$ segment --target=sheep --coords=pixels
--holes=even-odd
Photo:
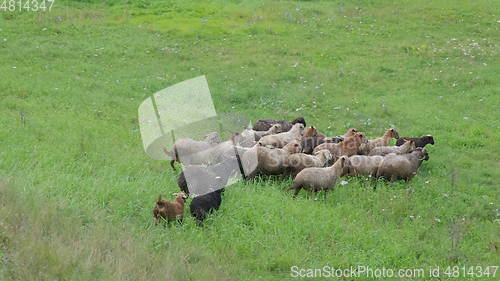
[[[303,151],[302,152],[306,154],[312,154],[315,148],[321,144],[326,143],[338,143],[343,141],[344,140],[342,137],[338,136],[339,137],[303,137],[302,142]]]
[[[345,138],[343,139],[348,138],[354,136],[354,134],[358,132],[359,131],[355,128],[349,128],[346,133],[339,137]]]
[[[415,175],[423,160],[428,160],[429,158],[428,154],[426,150],[422,148],[417,148],[410,153],[400,155],[390,154],[384,157],[383,161],[379,165],[377,173],[377,177],[383,177],[388,179],[393,180],[403,179],[407,181],[411,179]]]
[[[178,179],[178,185],[181,191],[188,195],[192,193],[197,194],[202,194],[206,193],[207,189],[212,189],[214,190],[222,188],[226,186],[230,178],[240,175],[240,170],[237,158],[236,157],[232,157],[225,160],[224,162],[209,166],[197,165],[190,165],[185,167],[184,171],[179,174]]]
[[[375,156],[354,155],[348,158],[348,168],[346,172],[347,176],[355,176],[359,175],[370,176],[376,176],[380,163],[383,161],[384,157],[379,155]]]
[[[402,145],[400,146],[382,146],[376,147],[371,150],[369,154],[370,156],[379,155],[383,156],[389,154],[389,153],[402,154],[408,153],[412,151],[416,148],[415,146],[415,142],[411,140],[407,141]]]
[[[313,126],[312,126],[310,127],[309,127],[304,130],[303,137],[318,137],[325,138],[326,136],[320,132]]]
[[[259,144],[263,146],[269,146],[278,148],[282,148],[283,147],[290,142],[294,140],[300,140],[303,134],[304,129],[304,125],[301,123],[296,123],[292,128],[290,131],[273,135],[264,136],[259,140]]]
[[[198,141],[188,138],[179,139],[174,143],[172,152],[164,148],[163,150],[168,156],[172,158],[170,164],[173,170],[176,170],[174,163],[176,162],[181,162],[187,164],[203,164],[203,158],[198,155],[206,152],[216,145],[220,143],[219,134],[216,132],[211,132],[204,137],[206,138],[202,141]]]
[[[295,175],[305,168],[316,167],[324,167],[328,165],[333,158],[329,150],[319,150],[315,155],[311,155],[300,153],[293,154],[289,156],[289,166],[293,175]]]
[[[264,136],[277,134],[282,132],[282,128],[281,124],[277,123],[273,125],[266,131],[257,131],[250,129],[249,129],[254,135],[254,137],[255,141],[259,141]]]
[[[202,226],[203,222],[208,214],[219,209],[222,201],[222,193],[224,192],[224,188],[222,188],[203,195],[197,196],[191,201],[190,206],[190,212],[192,216],[196,219],[198,226]]]
[[[306,124],[306,123],[303,117],[299,117],[290,122],[289,122],[281,120],[265,119],[258,119],[253,127],[253,130],[258,131],[266,131],[273,125],[277,123],[281,125],[282,127],[282,132],[286,132],[290,130],[292,126],[298,123],[302,123],[305,128]]]
[[[391,128],[386,131],[382,137],[371,140],[369,140],[367,144],[363,144],[359,149],[359,154],[361,154],[368,155],[373,148],[380,146],[387,146],[389,145],[392,138],[398,139],[399,137],[398,133],[395,129]]]
[[[186,198],[187,200],[187,195],[183,193],[177,193],[174,202],[172,202],[162,199],[161,193],[156,201],[156,205],[153,209],[153,215],[155,219],[155,224],[159,224],[162,219],[167,221],[168,225],[172,221],[176,220],[182,223],[184,212],[184,205]]]
[[[313,154],[319,151],[324,149],[328,149],[332,154],[335,160],[342,156],[351,156],[357,153],[359,148],[362,144],[367,142],[366,136],[362,132],[357,132],[352,136],[347,138],[343,141],[339,143],[324,143],[318,146],[313,150]]]
[[[418,147],[424,148],[426,145],[430,143],[430,144],[434,145],[434,140],[432,135],[427,135],[419,138],[402,137],[397,140],[396,144],[397,146],[401,146],[404,142],[408,140],[412,140],[415,142],[415,146]]]
[[[325,191],[324,195],[326,198],[326,192],[334,187],[337,179],[343,175],[344,166],[345,166],[347,158],[346,156],[341,156],[332,166],[325,168],[317,168],[319,167],[306,168],[297,174],[294,179],[293,184],[286,190],[295,190],[294,197],[296,196],[302,188],[306,189],[312,192],[318,192],[323,190]]]

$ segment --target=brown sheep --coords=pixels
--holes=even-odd
[[[349,128],[345,134],[341,136],[341,137],[345,139],[346,138],[348,138],[354,136],[354,134],[358,132],[358,130],[354,128]]]
[[[366,136],[362,133],[358,132],[351,137],[346,138],[345,140],[339,143],[324,143],[318,146],[313,150],[313,155],[320,150],[327,149],[331,152],[335,160],[342,156],[351,156],[357,153],[359,148],[362,144],[367,142]]]
[[[383,156],[392,153],[399,154],[403,154],[408,153],[412,151],[416,148],[415,146],[415,142],[411,140],[407,141],[402,145],[400,146],[382,146],[376,147],[371,150],[369,154],[370,156],[379,155]]]
[[[402,137],[397,140],[396,144],[397,146],[401,146],[404,142],[408,140],[412,140],[415,142],[415,146],[418,147],[424,148],[427,144],[431,144],[434,145],[434,140],[432,135],[428,135],[418,138]]]
[[[330,189],[334,188],[336,181],[343,173],[344,167],[346,163],[347,157],[341,156],[332,166],[325,168],[319,168],[315,167],[311,168],[307,168],[298,173],[294,179],[294,183],[287,190],[295,190],[294,196],[296,196],[302,188],[303,188],[312,192],[318,192],[323,190],[325,191],[324,195],[326,196],[326,192]]]
[[[306,124],[306,123],[303,117],[299,117],[290,122],[289,122],[281,120],[265,119],[261,119],[257,120],[253,128],[253,130],[258,131],[266,131],[273,125],[277,123],[281,125],[282,127],[282,132],[286,132],[290,130],[292,126],[298,123],[302,123],[305,128]]]
[[[396,180],[400,179],[409,180],[416,174],[418,169],[421,165],[422,161],[429,159],[428,153],[425,149],[417,148],[410,153],[406,154],[398,155],[390,154],[385,156],[377,171],[377,177],[382,177],[387,178],[391,180]]]
[[[153,215],[155,219],[155,223],[158,224],[162,219],[167,221],[170,225],[170,222],[176,220],[182,223],[184,212],[184,203],[187,198],[186,194],[182,193],[177,193],[174,203],[163,199],[162,200],[161,193],[156,201],[156,205],[153,209]]]
[[[277,148],[281,148],[283,147],[290,142],[294,140],[301,140],[303,133],[304,129],[304,125],[302,123],[298,123],[294,125],[290,131],[273,135],[264,136],[259,140],[259,144],[263,146],[268,146]]]
[[[380,146],[389,146],[390,142],[392,138],[398,139],[399,137],[398,133],[395,129],[391,128],[386,131],[382,137],[371,140],[369,140],[367,144],[363,144],[359,149],[359,153],[362,154],[368,155],[373,148]]]
[[[290,155],[289,160],[289,164],[292,174],[295,175],[305,168],[316,167],[324,167],[328,165],[331,161],[333,157],[332,156],[329,150],[320,150],[314,155],[310,155],[302,153],[298,153]]]

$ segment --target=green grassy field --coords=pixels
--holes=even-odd
[[[328,265],[340,268],[363,265],[375,268],[415,268],[499,265],[500,231],[499,158],[500,56],[500,2],[496,1],[175,1],[56,1],[51,12],[0,12],[0,280],[282,280],[290,277],[290,267],[316,268]],[[386,128],[394,126],[402,136],[433,135],[437,144],[428,147],[430,158],[411,182],[379,182],[376,192],[365,178],[344,179],[350,183],[339,186],[325,199],[313,200],[302,193],[295,199],[284,190],[292,179],[266,178],[235,184],[226,190],[221,210],[200,229],[189,216],[182,226],[154,227],[151,211],[156,195],[177,192],[176,175],[165,161],[150,160],[143,151],[136,111],[141,101],[160,89],[199,75],[207,76],[217,112],[240,113],[252,119],[262,118],[291,119],[300,115],[328,135],[342,134],[348,127],[355,127],[373,137],[381,136]],[[461,280],[476,280],[474,276],[461,276]],[[344,280],[376,279],[363,277]]]

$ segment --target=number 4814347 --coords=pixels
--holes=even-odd
[[[34,12],[41,11],[51,11],[53,5],[56,0],[0,0],[0,11],[8,12],[25,11],[30,11]]]

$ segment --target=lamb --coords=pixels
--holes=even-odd
[[[397,140],[396,145],[399,146],[400,146],[405,143],[404,142],[408,140],[412,140],[415,142],[415,146],[418,147],[424,148],[426,145],[430,143],[430,144],[434,145],[434,140],[432,135],[427,135],[419,138],[402,137]]]
[[[391,153],[400,154],[404,154],[408,153],[412,151],[416,148],[415,146],[415,142],[411,140],[407,140],[403,145],[399,146],[382,146],[376,147],[371,150],[369,154],[370,156],[379,155],[383,156]]]
[[[180,173],[178,179],[178,185],[181,191],[188,195],[192,193],[197,194],[202,194],[206,193],[207,189],[217,190],[226,186],[230,178],[240,175],[240,170],[237,158],[235,157],[231,157],[220,163],[211,166],[193,165],[186,166],[183,172]]]
[[[311,155],[300,153],[293,154],[289,156],[289,166],[293,175],[295,175],[301,171],[306,168],[315,167],[323,167],[327,166],[332,159],[333,158],[329,150],[319,150],[315,155]]]
[[[302,188],[306,189],[312,192],[318,192],[323,190],[325,191],[324,195],[326,198],[326,192],[330,189],[334,188],[336,181],[343,173],[344,167],[346,163],[347,157],[342,155],[332,166],[325,168],[321,168],[315,167],[311,168],[307,168],[298,173],[294,179],[294,183],[286,190],[295,190],[294,196],[296,196]]]
[[[362,144],[367,142],[366,136],[362,133],[358,132],[351,137],[346,138],[345,140],[339,143],[324,143],[318,146],[313,150],[313,154],[315,154],[319,151],[324,149],[328,149],[334,157],[334,160],[338,159],[341,156],[351,156],[357,153],[358,149]]]
[[[423,160],[428,160],[429,158],[428,154],[426,150],[422,148],[417,148],[410,153],[406,154],[398,155],[390,154],[385,156],[377,171],[377,177],[383,177],[388,179],[393,180],[403,179],[407,181],[411,179],[417,172],[418,169],[421,165]]]
[[[203,195],[197,196],[191,201],[190,206],[190,212],[192,216],[196,219],[198,226],[202,226],[203,222],[208,214],[219,209],[222,201],[222,193],[224,192],[224,188],[222,188]]]
[[[162,219],[167,221],[168,225],[172,221],[176,220],[182,223],[184,212],[184,203],[187,198],[186,194],[182,193],[176,193],[176,197],[174,202],[172,202],[162,199],[161,193],[156,201],[156,205],[153,209],[153,215],[155,219],[155,224],[159,224]]]
[[[346,172],[347,176],[356,176],[360,175],[369,176],[376,176],[380,163],[383,161],[384,157],[379,155],[375,156],[354,155],[348,158],[348,168]]]
[[[386,131],[382,137],[371,140],[369,140],[367,144],[362,145],[359,150],[359,153],[362,154],[368,155],[373,148],[380,146],[389,146],[390,142],[392,138],[398,139],[400,137],[395,129],[391,128]]]
[[[259,141],[264,136],[277,134],[282,132],[282,128],[281,124],[277,123],[273,125],[266,131],[257,131],[250,129],[249,129],[254,135],[254,137],[255,141]]]
[[[302,123],[305,128],[306,124],[306,123],[303,117],[299,117],[290,122],[289,122],[281,120],[265,119],[261,119],[257,120],[253,128],[253,130],[258,131],[266,131],[273,125],[277,123],[281,125],[282,127],[282,132],[286,132],[290,130],[292,126],[298,123]]]
[[[259,141],[259,144],[263,146],[268,146],[272,147],[281,148],[283,147],[290,142],[294,140],[300,140],[303,134],[304,129],[304,125],[301,123],[296,123],[292,128],[290,131],[274,135],[270,135],[262,137]]]

